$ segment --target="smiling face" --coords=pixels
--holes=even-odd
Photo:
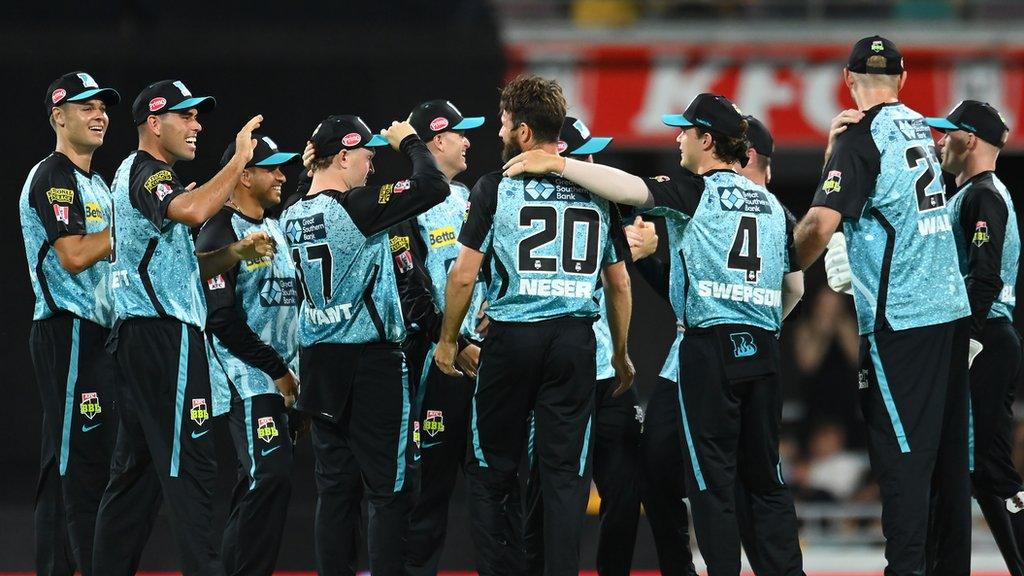
[[[261,205],[264,209],[268,209],[281,203],[282,186],[287,180],[280,166],[264,167],[255,166],[246,169],[248,185],[252,195]]]
[[[448,131],[437,135],[431,140],[431,148],[439,167],[450,179],[463,172],[467,169],[466,153],[470,146],[470,142],[463,132]]]
[[[94,150],[102,146],[109,121],[106,111],[106,105],[101,99],[92,99],[81,102],[68,102],[52,110],[52,120],[57,130],[69,143],[78,148]]]
[[[202,131],[202,127],[198,120],[198,112],[195,108],[179,112],[170,112],[157,116],[151,116],[150,119],[156,118],[158,129],[157,135],[160,141],[160,145],[168,154],[176,160],[190,161],[194,159],[196,155],[198,134]]]

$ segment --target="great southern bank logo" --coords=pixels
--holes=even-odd
[[[537,200],[548,200],[555,190],[555,186],[546,180],[540,179],[529,179],[525,185],[525,191],[528,199]]]

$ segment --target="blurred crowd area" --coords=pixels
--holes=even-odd
[[[1024,3],[1019,0],[493,0],[500,14],[507,20],[570,20],[579,26],[626,26],[655,21],[695,19],[740,21],[756,19],[791,20],[826,20],[830,19],[881,20],[892,19],[937,21],[980,20],[1002,20],[1008,18],[1024,18]]]

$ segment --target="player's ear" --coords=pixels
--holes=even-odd
[[[161,130],[162,122],[160,117],[155,115],[151,115],[147,117],[147,124],[151,132],[155,135],[159,137],[161,134]]]
[[[252,184],[252,171],[247,168],[242,171],[239,181],[245,188],[250,188]]]
[[[519,125],[516,130],[516,135],[518,139],[518,143],[522,146],[532,141],[533,139],[533,134],[532,129],[529,125],[524,122]]]
[[[855,82],[853,74],[849,70],[848,68],[843,68],[843,80],[848,89],[852,90]]]
[[[348,156],[349,150],[343,149],[336,154],[332,163],[339,168],[347,168],[348,164]]]
[[[908,72],[905,70],[901,73],[898,86],[898,90],[902,90],[903,87],[908,77]]]
[[[64,112],[62,107],[55,107],[51,109],[52,119],[53,123],[57,126],[65,126],[65,120],[63,117],[63,112]]]

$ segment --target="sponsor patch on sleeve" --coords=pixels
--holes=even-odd
[[[222,274],[221,274],[211,278],[207,281],[209,289],[214,290],[224,289],[226,286],[226,282]]]
[[[975,246],[980,248],[984,244],[988,242],[990,238],[986,221],[977,221],[972,241]]]
[[[393,253],[399,252],[403,250],[408,250],[410,247],[410,240],[409,236],[392,236],[390,239],[390,248]]]
[[[394,190],[395,184],[386,184],[379,187],[378,202],[380,204],[386,204],[389,202]]]
[[[827,177],[822,186],[822,190],[827,195],[841,190],[841,181],[842,175],[841,171],[833,170],[828,173]]]
[[[58,188],[54,187],[49,189],[46,193],[47,200],[52,204],[60,203],[63,204],[69,204],[73,203],[75,194],[74,190],[65,188]]]
[[[65,206],[58,204],[53,204],[53,208],[55,217],[57,221],[64,223],[65,225],[69,224],[70,208],[69,206]]]
[[[152,193],[159,183],[172,181],[173,177],[172,173],[168,170],[161,170],[148,177],[144,184],[144,187],[147,191]]]

